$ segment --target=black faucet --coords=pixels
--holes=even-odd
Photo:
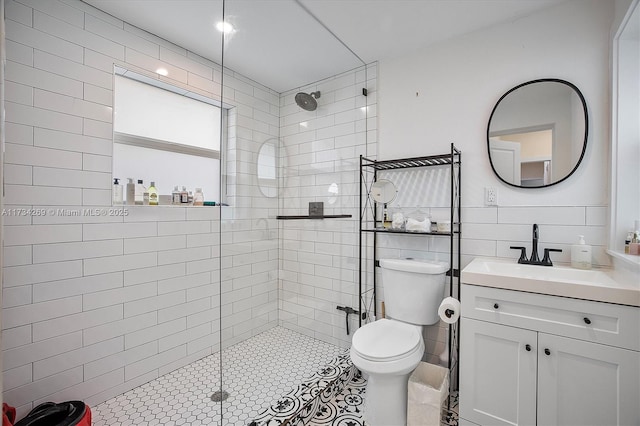
[[[530,264],[540,264],[538,253],[539,228],[537,224],[533,224],[532,239],[532,253],[530,258],[529,261]]]
[[[550,258],[550,252],[563,252],[559,249],[544,248],[544,256],[542,261],[539,259],[538,252],[539,228],[537,224],[533,224],[532,239],[532,253],[530,259],[527,260],[526,255],[526,248],[521,246],[510,246],[511,249],[516,249],[521,250],[520,256],[518,260],[518,264],[542,265],[543,266],[553,266],[552,262]]]

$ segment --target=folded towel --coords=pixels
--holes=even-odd
[[[425,219],[422,221],[417,220],[412,218],[408,218],[406,224],[406,229],[407,231],[411,231],[428,232],[430,229],[430,221],[429,219]]]

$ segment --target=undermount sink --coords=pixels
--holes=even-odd
[[[636,306],[640,306],[640,283],[623,283],[612,278],[609,270],[583,270],[559,266],[549,267],[519,264],[514,261],[495,259],[476,258],[461,272],[461,282],[468,284],[554,295]]]

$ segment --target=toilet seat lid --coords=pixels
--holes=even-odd
[[[413,325],[381,318],[380,320],[368,324],[358,329],[353,336],[352,347],[361,357],[374,361],[391,360],[401,358],[414,351],[420,345],[421,339],[419,328]]]

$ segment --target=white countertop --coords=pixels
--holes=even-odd
[[[601,269],[582,270],[561,266],[550,267],[534,265],[522,265],[513,260],[507,260],[492,258],[476,258],[461,271],[461,283],[528,292],[627,305],[640,307],[640,282],[624,282],[614,279],[611,270]]]

